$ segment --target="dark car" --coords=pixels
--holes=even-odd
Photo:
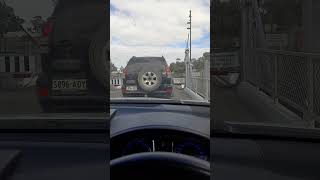
[[[52,111],[88,108],[95,109],[100,109],[105,112],[104,104],[107,96],[107,90],[109,85],[107,79],[109,69],[107,59],[109,56],[109,50],[107,44],[109,33],[107,26],[108,15],[105,1],[95,0],[60,0],[57,4],[53,13],[44,28],[44,35],[48,36],[49,51],[47,55],[43,55],[42,59],[43,71],[39,77],[37,84],[39,100],[44,111]]]
[[[171,71],[164,57],[137,57],[133,56],[129,61],[124,71],[125,76],[123,85],[122,89],[122,93],[124,97],[133,96],[144,96],[146,95],[150,97],[157,97],[168,98],[172,97],[173,87],[172,79],[171,75]]]

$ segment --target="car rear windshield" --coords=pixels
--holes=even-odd
[[[34,115],[43,118],[61,116],[57,113],[69,114],[80,113],[105,113],[106,109],[107,83],[108,75],[107,71],[108,51],[107,47],[108,39],[108,19],[109,15],[106,1],[100,0],[6,0],[0,2],[0,119],[10,118],[14,119],[22,117],[32,121]],[[68,40],[58,45],[51,43],[55,40]],[[25,129],[24,123],[14,123],[20,130],[21,124]],[[0,130],[6,127],[0,120]],[[31,123],[25,123],[36,128],[41,127]],[[81,128],[89,127],[85,123]]]
[[[155,63],[164,65],[166,64],[165,60],[161,58],[148,57],[146,58],[135,58],[131,59],[128,63],[128,65],[139,63]]]
[[[101,14],[105,12],[101,9],[103,9],[104,4],[101,0],[100,4],[99,2],[90,3],[84,2],[68,7],[68,4],[61,4],[59,10],[55,11],[53,15],[54,22],[53,33],[53,43],[57,43],[61,41],[69,40],[73,41],[74,40],[78,41],[80,39],[90,39],[93,33],[95,33],[99,26],[104,20],[105,15]]]
[[[147,59],[135,59],[130,61],[129,61],[128,65],[136,63],[148,63],[151,61]]]

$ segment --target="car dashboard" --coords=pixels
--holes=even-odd
[[[204,137],[190,133],[179,131],[174,130],[158,129],[150,129],[148,130],[142,130],[134,131],[115,137],[111,139],[111,159],[119,158],[119,157],[142,152],[167,152],[178,153],[193,156],[205,160],[210,161],[210,147],[210,140]]]
[[[210,106],[204,106],[158,103],[120,103],[111,101],[111,108],[114,112],[110,122],[110,160],[133,154],[145,152],[169,152],[191,156],[208,161],[210,160],[210,118],[209,114]]]

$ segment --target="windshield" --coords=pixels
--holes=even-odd
[[[1,119],[18,119],[22,117],[29,120],[33,117],[52,118],[64,116],[71,118],[70,114],[83,113],[105,113],[108,90],[109,68],[108,58],[109,49],[107,48],[109,31],[107,22],[108,16],[108,10],[105,2],[97,0],[32,0],[28,1],[20,0],[2,0],[0,4],[0,113]],[[1,122],[0,128],[4,127]]]
[[[214,117],[213,130],[226,130],[230,132],[248,134],[252,133],[274,135],[279,136],[279,128],[281,128],[281,136],[297,136],[296,132],[316,132],[311,130],[318,130],[320,109],[319,68],[320,37],[318,32],[319,26],[317,22],[312,20],[317,19],[320,15],[317,10],[318,4],[300,0],[296,1],[285,0],[281,1],[273,0],[254,0],[249,3],[242,1],[232,1],[220,0],[214,2],[214,31],[212,76],[214,92],[213,96],[214,106]],[[304,133],[311,135],[316,133]]]
[[[110,38],[111,60],[110,69],[111,73],[110,80],[110,98],[114,100],[117,99],[144,99],[151,102],[154,98],[163,99],[170,99],[178,102],[186,100],[193,101],[206,102],[210,102],[210,8],[209,1],[195,1],[191,0],[183,1],[160,1],[152,0],[147,3],[143,1],[127,1],[111,0],[110,13],[111,29]]]

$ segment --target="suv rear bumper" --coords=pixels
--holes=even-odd
[[[163,97],[161,96],[169,97],[167,96],[171,97],[172,95],[173,87],[171,86],[166,86],[166,87],[156,91],[148,92],[140,90],[134,91],[128,91],[124,89],[127,87],[123,86],[122,89],[122,94],[125,96],[131,95],[132,96],[142,96],[146,95],[151,96],[159,96]]]
[[[86,112],[93,110],[101,112],[106,112],[107,97],[105,96],[49,96],[47,97],[39,97],[39,100],[40,104],[45,111],[69,111],[73,109],[80,110],[82,110]]]
[[[82,109],[85,111],[91,109],[100,109],[104,108],[104,112],[106,111],[105,107],[108,100],[107,91],[103,89],[103,87],[97,83],[98,82],[93,81],[91,77],[85,76],[89,83],[87,91],[82,92],[80,91],[75,91],[74,93],[64,94],[59,94],[51,90],[51,83],[53,76],[61,76],[66,73],[56,72],[53,74],[41,74],[38,79],[37,82],[38,100],[42,108],[46,111],[46,110],[51,111],[50,109],[57,109],[60,111],[74,109]],[[72,76],[64,76],[64,80],[66,77],[70,77],[70,79],[75,79],[80,77]],[[42,94],[38,91],[41,89],[45,89],[46,93]]]

